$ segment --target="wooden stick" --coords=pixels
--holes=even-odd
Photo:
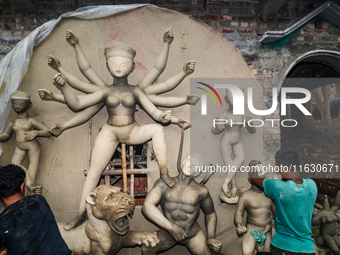
[[[121,145],[122,149],[122,165],[123,181],[123,192],[127,193],[127,177],[126,160],[126,144],[122,143]]]
[[[134,153],[133,148],[134,150],[133,146],[130,145],[129,148],[130,164],[130,169],[133,169],[134,167]],[[131,174],[130,177],[130,194],[133,198],[134,196],[134,185],[135,181],[134,178],[134,174]]]
[[[105,175],[105,179],[104,184],[106,185],[110,185],[110,179],[111,181],[110,175]]]
[[[102,176],[109,175],[122,175],[123,171],[121,170],[114,170],[116,169],[111,170],[111,169],[107,167],[103,173],[102,172]],[[128,174],[147,174],[148,170],[146,169],[130,169],[125,172]],[[86,176],[87,176],[88,171],[86,170],[83,171],[85,177]]]
[[[128,169],[130,170],[126,170],[126,174],[128,175],[135,174],[147,174],[147,169]],[[104,175],[114,175],[112,176],[119,175],[123,175],[123,170],[106,170],[101,174]]]

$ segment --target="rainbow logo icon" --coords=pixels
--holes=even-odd
[[[216,90],[211,86],[205,83],[199,82],[195,82],[197,83],[205,86],[211,90],[217,97],[222,107],[222,102],[220,97]],[[215,104],[216,106],[217,104],[217,103],[212,93],[208,90],[200,87],[195,87],[197,88],[204,91],[205,92],[212,98]]]

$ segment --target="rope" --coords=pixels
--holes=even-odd
[[[177,164],[178,171],[181,172],[182,170],[181,161],[182,163],[182,154],[183,150],[184,134],[184,125],[182,125],[181,130],[181,137],[179,149]]]

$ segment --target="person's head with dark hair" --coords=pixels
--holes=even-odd
[[[0,196],[3,198],[7,198],[13,196],[17,194],[21,194],[23,186],[24,181],[26,176],[25,170],[21,167],[17,165],[11,164],[3,167],[0,167]]]
[[[287,167],[287,170],[296,170],[298,167],[300,163],[299,160],[299,156],[297,151],[291,148],[287,148],[277,151],[275,158],[277,165]]]

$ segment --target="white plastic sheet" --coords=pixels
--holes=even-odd
[[[19,42],[14,49],[7,54],[0,62],[0,133],[2,133],[5,127],[6,122],[11,109],[11,104],[9,103],[11,94],[18,89],[28,69],[33,50],[33,48],[43,41],[62,20],[66,18],[93,19],[110,16],[144,6],[148,4],[134,4],[132,5],[121,5],[113,6],[109,5],[103,6],[90,6],[81,8],[73,12],[69,12],[61,15],[57,20],[52,20],[45,23],[31,32],[27,37]],[[0,155],[2,155],[3,150],[1,142]]]

